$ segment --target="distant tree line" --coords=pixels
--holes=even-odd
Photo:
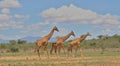
[[[28,41],[19,39],[17,40],[9,40],[9,44],[23,44],[28,43],[26,42]]]

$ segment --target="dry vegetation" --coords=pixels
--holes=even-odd
[[[88,40],[81,43],[81,49],[83,49],[82,56],[81,56],[80,52],[77,54],[75,54],[75,57],[72,57],[72,54],[67,57],[63,53],[59,56],[57,56],[57,55],[53,53],[50,57],[49,60],[46,53],[41,52],[41,58],[40,60],[38,56],[36,55],[38,54],[33,52],[33,51],[35,48],[35,44],[33,43],[29,44],[31,43],[15,44],[0,44],[0,66],[120,66],[120,36],[113,36],[106,40],[100,39],[98,39]],[[65,43],[66,51],[69,44],[69,42],[67,42]],[[51,47],[51,44],[49,44],[49,51]],[[41,51],[43,50],[42,48]]]
[[[21,52],[17,53],[4,53],[0,55],[0,66],[120,66],[120,53],[116,52],[105,52],[104,54],[100,54],[99,50],[95,52],[92,50],[85,50],[82,57],[81,55],[80,57],[80,54],[76,54],[76,57],[72,57],[72,55],[69,55],[69,57],[67,57],[63,54],[59,55],[61,56],[57,56],[54,54],[50,55],[50,56],[49,60],[46,53],[42,53],[41,57],[43,58],[40,59],[38,58],[37,53],[32,53],[32,51],[25,53]]]

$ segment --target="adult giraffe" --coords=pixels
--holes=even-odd
[[[80,43],[84,40],[85,40],[87,36],[91,36],[91,35],[88,31],[87,34],[83,35],[79,38],[77,38],[71,41],[69,46],[68,49],[68,53],[71,52],[72,53],[73,46],[74,48],[76,45],[76,51],[75,49],[76,54],[77,52],[80,47]]]
[[[41,46],[44,46],[44,50],[46,50],[47,51],[47,55],[48,54],[47,45],[48,47],[48,42],[52,36],[54,32],[55,31],[59,32],[58,28],[56,26],[54,27],[53,28],[49,34],[40,39],[36,41],[36,45],[35,52],[37,51],[39,57],[40,59],[40,55],[39,50]],[[49,55],[48,56],[49,58]]]
[[[53,50],[54,50],[56,54],[57,50],[58,48],[58,52],[60,55],[60,49],[63,48],[65,54],[64,43],[65,39],[66,40],[71,36],[75,36],[74,32],[72,30],[70,33],[62,37],[59,37],[56,42],[52,43],[52,47],[50,51],[51,55]]]

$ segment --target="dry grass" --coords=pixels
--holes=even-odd
[[[31,55],[33,56],[11,56],[5,57],[7,56],[0,57],[0,66],[74,66],[72,65],[77,66],[120,66],[120,56],[108,56],[94,57],[69,57],[59,56],[59,57],[52,55],[52,57],[51,55],[49,59],[45,56],[42,55],[40,60],[36,55]]]
[[[39,59],[39,56],[38,58],[37,53],[33,53],[33,51],[28,52],[26,53],[22,52],[14,53],[0,53],[0,66],[120,66],[120,53],[118,52],[105,52],[105,54],[100,54],[100,51],[86,50],[83,51],[83,55],[81,58],[80,53],[76,54],[76,57],[72,57],[72,55],[69,55],[69,57],[66,57],[65,54],[61,54],[60,56],[56,56],[55,54],[50,55],[50,56],[49,60],[46,53],[45,54],[41,52],[41,59]]]

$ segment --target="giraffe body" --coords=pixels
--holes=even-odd
[[[47,51],[47,55],[48,54],[47,45],[48,47],[48,42],[52,36],[54,32],[55,31],[59,31],[57,27],[55,26],[48,35],[47,35],[40,39],[36,41],[36,44],[35,53],[37,50],[39,58],[40,56],[39,50],[41,46],[42,46],[46,47],[43,49]]]
[[[77,38],[70,42],[70,44],[68,48],[68,52],[70,52],[72,53],[73,46],[74,48],[76,45],[76,50],[74,51],[78,52],[77,51],[80,47],[80,43],[84,40],[86,40],[84,39],[88,36],[92,36],[91,35],[88,31],[88,33],[84,35],[79,38]]]
[[[70,33],[65,36],[61,37],[58,38],[56,42],[52,43],[52,47],[50,53],[52,54],[53,49],[54,50],[56,54],[58,48],[58,50],[59,54],[60,52],[61,47],[64,51],[65,54],[64,43],[64,41],[68,39],[71,35],[74,36],[75,36],[74,32],[72,30]]]

